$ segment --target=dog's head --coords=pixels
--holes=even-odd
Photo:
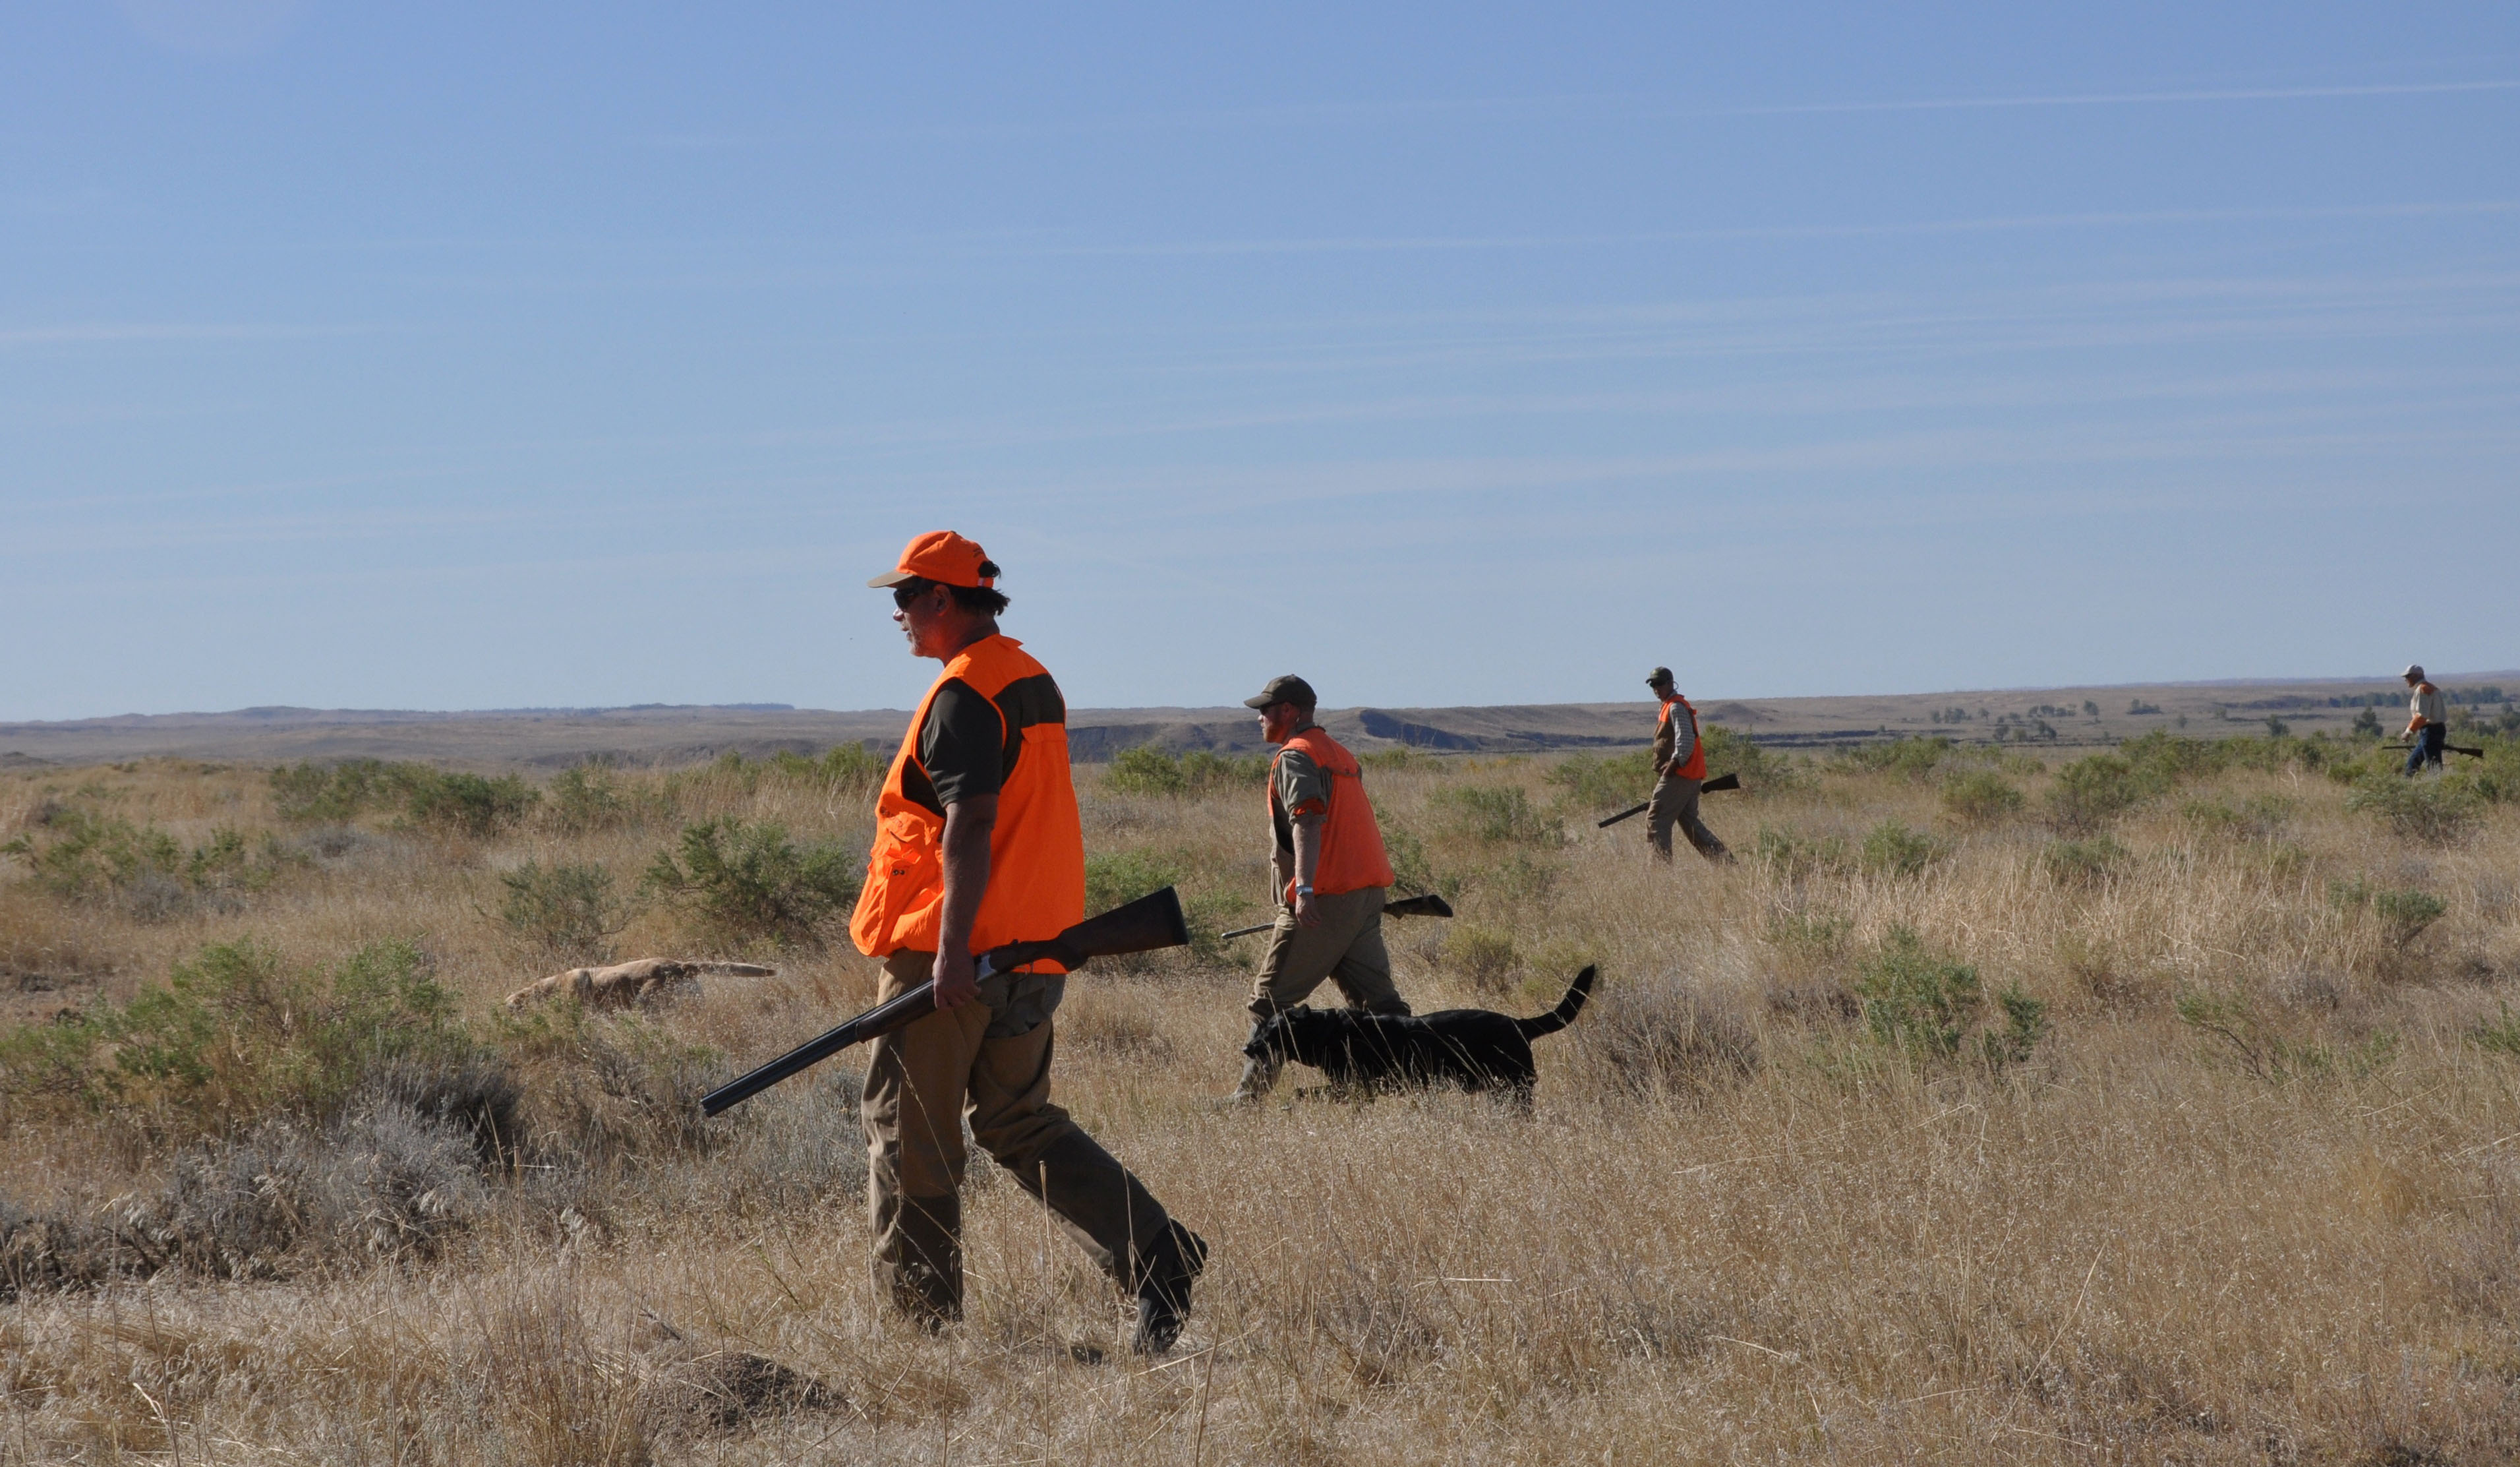
[[[1243,1051],[1248,1058],[1261,1059],[1273,1056],[1281,1061],[1289,1060],[1320,1067],[1324,1056],[1335,1050],[1353,1026],[1344,1012],[1318,1010],[1302,1005],[1277,1013],[1261,1023]]]

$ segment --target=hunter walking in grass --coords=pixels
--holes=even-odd
[[[1054,1013],[1063,992],[1064,973],[1049,962],[976,983],[976,955],[1012,941],[1051,939],[1084,917],[1084,864],[1080,818],[1070,775],[1062,694],[1047,670],[996,626],[1009,599],[993,588],[999,569],[972,540],[941,530],[911,540],[894,570],[868,582],[890,590],[912,654],[945,664],[912,719],[878,800],[878,832],[850,934],[863,952],[884,960],[879,997],[886,1000],[933,978],[936,1012],[874,1042],[861,1111],[871,1156],[869,1198],[878,1289],[899,1312],[931,1329],[960,1317],[963,1299],[959,1194],[966,1159],[963,1125],[1140,1304],[1135,1349],[1161,1354],[1175,1342],[1207,1249],[1050,1098]]]
[[[2443,765],[2448,730],[2447,698],[2428,680],[2421,665],[2410,665],[2402,675],[2410,690],[2409,718],[2405,730],[2410,746],[2404,772],[2411,777],[2427,766],[2438,768]]]
[[[1278,676],[1245,705],[1257,711],[1265,741],[1280,748],[1271,764],[1266,801],[1274,835],[1271,861],[1279,911],[1248,1006],[1257,1027],[1279,1011],[1299,1005],[1327,979],[1335,983],[1351,1008],[1405,1017],[1412,1010],[1396,991],[1380,926],[1384,899],[1394,879],[1357,758],[1314,722],[1317,696],[1303,677]],[[1232,1101],[1256,1102],[1273,1086],[1279,1067],[1274,1059],[1248,1058]]]
[[[1700,790],[1706,775],[1706,757],[1693,707],[1676,691],[1672,669],[1657,665],[1648,676],[1648,686],[1660,701],[1660,714],[1652,749],[1652,766],[1657,778],[1646,812],[1649,845],[1657,861],[1672,859],[1672,829],[1676,823],[1700,854],[1712,861],[1731,861],[1729,849],[1699,819]]]

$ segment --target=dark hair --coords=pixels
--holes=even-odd
[[[1012,602],[1008,596],[990,587],[949,586],[948,589],[957,605],[963,609],[994,618],[1004,612]],[[895,586],[896,593],[904,599],[914,599],[931,587],[940,583],[924,577],[914,577]],[[995,563],[984,560],[979,569],[981,574],[993,578],[1002,573]]]

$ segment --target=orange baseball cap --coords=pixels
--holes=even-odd
[[[978,544],[949,529],[922,533],[907,543],[895,570],[868,580],[869,587],[890,587],[918,577],[953,586],[992,587],[998,570]]]

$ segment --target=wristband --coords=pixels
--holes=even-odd
[[[1294,889],[1297,895],[1309,895],[1316,894],[1313,886],[1309,884],[1297,884]]]

